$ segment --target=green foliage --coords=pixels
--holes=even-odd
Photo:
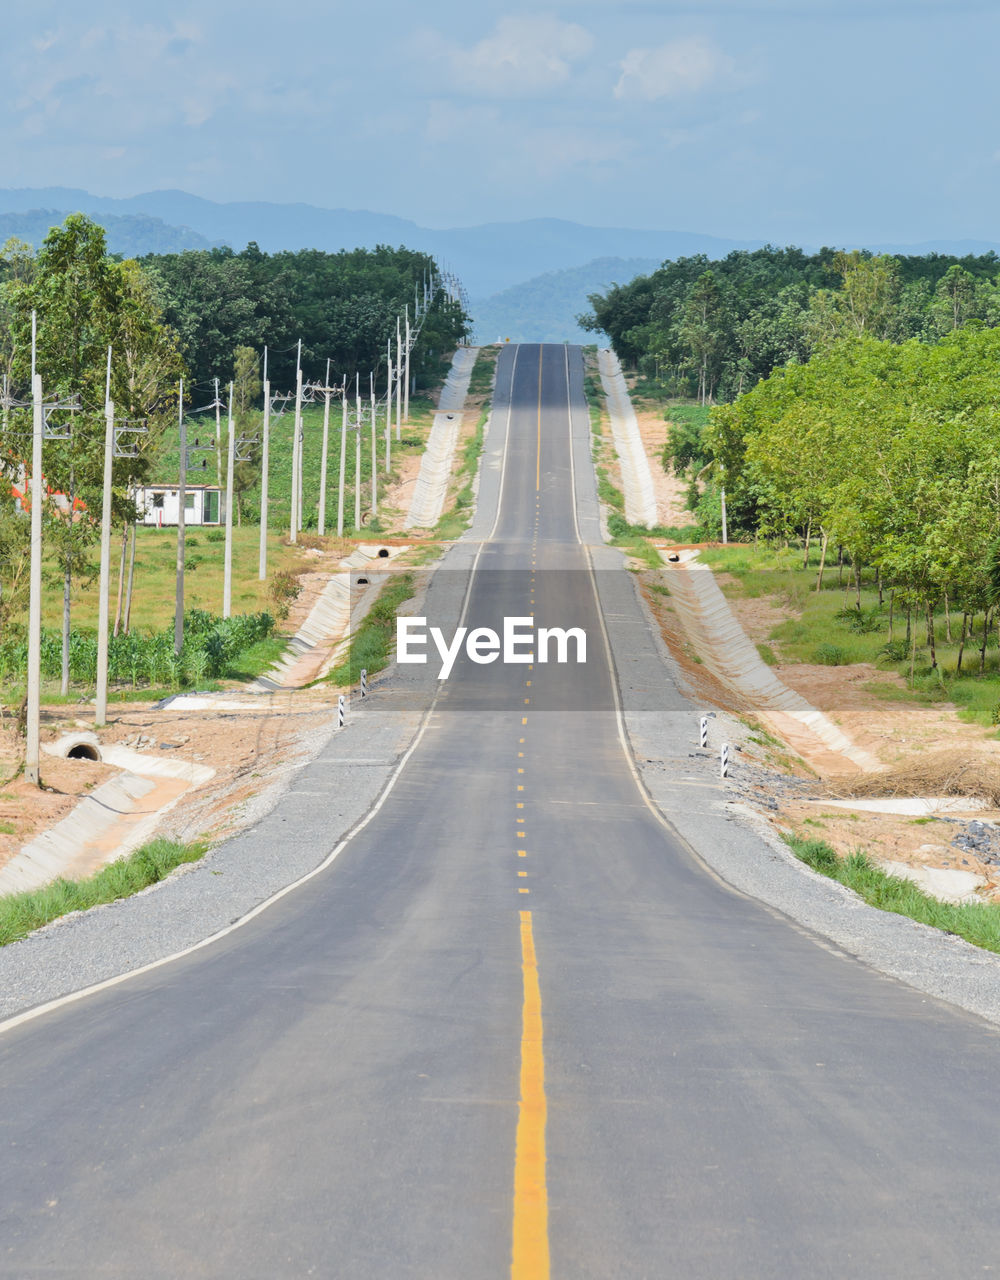
[[[85,910],[132,895],[162,880],[177,867],[200,860],[208,847],[202,843],[182,844],[158,838],[126,858],[119,859],[92,876],[76,882],[60,878],[44,888],[0,897],[0,946],[17,941],[54,920],[71,912]]]
[[[813,651],[813,661],[818,664],[834,666],[845,665],[849,663],[850,659],[845,649],[837,645],[829,643],[822,643]]]
[[[810,256],[798,249],[767,247],[752,251],[734,251],[718,262],[701,255],[664,262],[655,272],[589,295],[592,311],[578,319],[585,329],[607,333],[624,364],[638,368],[671,394],[728,403],[780,367],[801,362],[845,337],[870,337],[897,342],[913,338],[928,342],[968,325],[991,327],[1000,323],[1000,290],[997,285],[998,260],[993,253],[960,259],[939,254],[893,258],[862,252],[846,253],[825,248]]]
[[[179,687],[206,679],[235,678],[240,673],[236,665],[253,648],[273,635],[274,619],[269,613],[238,615],[223,620],[198,608],[185,613],[185,637],[181,655],[174,654],[172,627],[153,633],[124,633],[109,638],[108,677],[112,685]],[[93,634],[72,629],[69,638],[69,671],[71,681],[80,686],[91,686],[96,678],[97,644]],[[22,634],[5,634],[0,643],[0,683],[22,681],[27,661],[27,638]],[[47,627],[42,633],[41,668],[42,679],[58,679],[61,671],[61,637]]]
[[[872,862],[863,852],[856,852],[846,858],[840,858],[832,848],[823,841],[791,835],[784,837],[796,856],[820,873],[838,881],[854,891],[867,903],[880,909],[905,916],[932,927],[963,938],[974,945],[993,951],[1000,951],[1000,904],[989,902],[955,904],[942,902],[925,893],[914,883],[906,879],[889,875]]]
[[[302,338],[302,360],[307,379],[324,377],[328,357],[337,376],[385,367],[386,343],[406,305],[413,309],[415,287],[437,268],[429,254],[385,246],[328,253],[314,250],[265,254],[252,242],[242,251],[220,248],[143,258],[143,263],[155,278],[166,319],[178,333],[195,381],[206,384],[216,375],[226,382],[233,376],[235,353],[239,347],[270,348],[269,379],[274,387],[294,387],[297,339]],[[461,341],[470,323],[461,308],[439,291],[428,313],[410,365],[421,386],[436,373],[442,355]]]
[[[376,602],[369,611],[351,642],[348,660],[332,670],[327,679],[336,686],[359,684],[361,668],[365,668],[369,677],[388,665],[395,641],[397,612],[401,604],[413,596],[415,588],[415,578],[413,572],[405,572],[394,576],[382,590]]]

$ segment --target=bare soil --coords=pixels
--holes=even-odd
[[[290,764],[309,752],[309,739],[329,724],[336,713],[336,691],[323,689],[299,691],[261,700],[261,712],[172,712],[169,707],[158,711],[149,703],[115,704],[109,711],[110,724],[97,732],[101,743],[118,743],[156,755],[177,757],[214,767],[216,774],[207,784],[189,791],[182,802],[165,820],[163,833],[177,839],[219,838],[240,828],[250,817],[240,817],[247,804],[286,772]],[[42,789],[33,788],[19,777],[0,784],[0,867],[10,860],[25,844],[69,814],[82,797],[120,771],[89,760],[70,760],[42,755]],[[68,731],[93,728],[93,708],[44,707],[42,740],[49,743]],[[18,765],[24,748],[13,727],[6,722],[0,732],[0,777],[8,777]]]
[[[640,433],[649,462],[656,500],[658,523],[670,527],[682,527],[693,522],[692,513],[687,510],[685,502],[686,483],[673,474],[664,471],[662,463],[662,451],[666,438],[667,424],[660,411],[652,411],[636,405],[635,410]]]
[[[911,865],[972,871],[990,881],[981,896],[1000,899],[1000,867],[980,860],[974,852],[953,847],[950,842],[966,821],[1000,824],[1000,806],[950,813],[945,817],[918,818],[823,807],[824,798],[870,795],[922,796],[969,795],[996,805],[1000,789],[1000,743],[992,731],[961,721],[953,704],[886,701],[878,696],[878,686],[906,687],[900,676],[865,663],[839,667],[784,663],[773,668],[779,678],[842,728],[857,746],[865,748],[886,766],[886,772],[845,779],[825,772],[821,756],[798,757],[788,741],[779,745],[753,732],[744,744],[744,758],[766,766],[774,783],[760,787],[764,815],[780,831],[826,840],[841,856],[860,849],[877,858]],[[658,572],[643,574],[644,593],[674,658],[697,696],[754,726],[755,707],[710,675],[700,663],[668,598],[655,591],[662,577]],[[766,643],[774,625],[798,615],[776,597],[749,598],[727,594],[731,608],[754,643]],[[781,776],[816,777],[815,786],[804,795],[790,794]],[[725,590],[728,575],[718,574],[718,581]]]

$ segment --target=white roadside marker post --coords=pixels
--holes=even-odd
[[[708,719],[704,715],[700,720],[699,734],[700,740],[700,747],[704,750],[707,746],[708,740]]]
[[[338,728],[342,729],[344,727],[346,714],[346,704],[344,695],[338,695]]]
[[[729,763],[729,744],[723,743],[720,749],[720,767],[721,777],[724,779],[728,777]]]
[[[360,672],[360,695],[363,700],[367,695],[367,669],[362,668]]]

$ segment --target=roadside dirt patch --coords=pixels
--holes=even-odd
[[[662,463],[662,451],[666,439],[667,425],[662,413],[634,406],[640,434],[649,463],[657,505],[658,524],[670,527],[681,527],[693,523],[694,517],[686,507],[686,483],[672,473],[665,472]]]
[[[116,704],[109,711],[111,723],[97,734],[102,743],[128,745],[137,751],[202,763],[217,770],[212,780],[188,793],[182,803],[166,816],[159,834],[186,841],[205,836],[215,839],[232,833],[254,820],[254,801],[281,779],[295,762],[309,754],[317,733],[328,729],[336,712],[336,700],[326,689],[298,691],[260,698],[260,712],[171,712],[169,708],[157,711],[148,703]],[[42,755],[42,790],[29,786],[20,778],[0,784],[0,867],[7,863],[25,844],[69,814],[83,796],[120,771],[102,763]],[[43,741],[49,742],[71,729],[93,729],[93,709],[80,707],[80,716],[68,717],[66,706],[43,709]],[[23,750],[11,727],[0,730],[0,759],[9,764],[8,775]]]
[[[759,728],[750,737],[765,768],[755,770],[741,793],[744,800],[758,809],[781,831],[825,840],[843,856],[861,848],[876,858],[910,865],[975,872],[989,881],[981,896],[1000,895],[1000,743],[991,731],[961,721],[952,703],[925,704],[882,697],[879,690],[905,691],[903,678],[869,664],[834,666],[784,663],[771,668],[777,677],[835,724],[857,745],[886,767],[884,772],[838,774],[825,768],[822,757],[810,750],[807,758],[820,775],[813,787],[789,786],[788,775],[802,777],[805,771],[793,755],[800,747],[792,726],[766,716],[781,741]],[[700,697],[752,724],[757,717],[755,706],[710,677],[697,659],[696,645],[706,643],[703,634],[693,644],[670,600],[655,589],[670,584],[669,573],[646,575],[644,591],[670,650]],[[854,796],[862,805],[866,796],[967,796],[997,807],[930,817],[912,817],[822,806],[824,799]],[[766,645],[775,625],[797,615],[791,606],[777,597],[749,597],[730,591],[727,600],[750,640]],[[723,588],[734,580],[718,574],[716,579]]]

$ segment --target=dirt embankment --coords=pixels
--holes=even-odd
[[[668,594],[669,575],[659,570],[643,574],[645,594],[667,644],[699,699],[730,712],[749,727],[733,774],[744,796],[780,830],[823,839],[843,855],[861,849],[876,857],[912,866],[971,871],[987,881],[981,896],[1000,899],[1000,744],[994,731],[963,722],[952,703],[923,703],[879,696],[880,687],[889,686],[905,695],[905,682],[897,675],[868,664],[829,666],[779,662],[772,669],[777,678],[823,713],[878,764],[878,771],[847,773],[827,769],[821,753],[795,752],[794,745],[763,727],[765,717],[752,699],[738,694],[709,671]],[[777,624],[799,615],[777,597],[748,598],[729,592],[728,603],[751,641],[775,648],[771,632]],[[954,808],[936,813],[872,812],[863,807],[871,801],[915,797],[951,797]]]

